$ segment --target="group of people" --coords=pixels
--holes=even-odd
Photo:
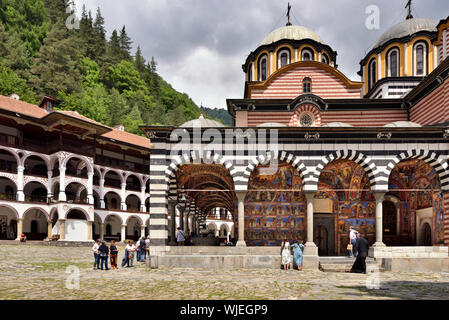
[[[93,270],[109,270],[108,263],[108,258],[110,259],[111,269],[118,269],[117,260],[119,251],[117,246],[114,240],[111,240],[110,247],[107,246],[106,241],[98,239],[93,245],[92,249],[94,256],[94,261]],[[133,240],[129,240],[126,246],[124,256],[122,260],[121,267],[133,267],[134,263],[135,254],[137,253],[137,262],[145,262],[148,254],[149,257],[149,248],[150,240],[148,236],[146,239],[142,236],[135,245]]]
[[[355,273],[367,273],[366,268],[366,259],[368,255],[369,251],[369,241],[365,238],[363,234],[358,232],[351,226],[350,229],[349,239],[349,243],[347,249],[350,257],[357,257],[352,267],[350,272]]]
[[[282,266],[284,270],[289,270],[292,260],[293,256],[293,268],[301,271],[303,262],[303,254],[304,244],[297,241],[293,241],[291,245],[285,238],[282,243],[281,250],[281,260]]]

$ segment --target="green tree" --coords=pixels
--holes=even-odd
[[[124,26],[123,26],[120,33],[119,40],[120,47],[121,51],[121,59],[125,60],[129,60],[131,59],[131,55],[130,53],[132,48],[131,46],[132,42],[126,31],[126,27]]]
[[[97,58],[96,60],[98,61],[102,59],[106,52],[106,44],[107,46],[106,38],[105,21],[103,17],[102,16],[100,8],[98,6],[94,24],[93,22],[93,27],[96,40],[94,45],[94,49],[97,54]]]
[[[117,64],[121,59],[121,55],[120,40],[118,34],[116,30],[113,30],[109,42],[107,46],[107,52],[106,61],[105,61],[107,65]]]
[[[109,87],[117,89],[121,93],[128,91],[138,91],[140,90],[146,93],[148,92],[145,82],[141,79],[139,73],[136,69],[133,62],[124,60],[123,59],[120,63],[114,66],[110,67],[106,76],[106,80]]]
[[[140,46],[138,46],[137,49],[135,57],[135,64],[136,68],[139,72],[142,75],[145,71],[145,66],[146,62],[145,59],[142,54]]]
[[[140,131],[139,127],[143,122],[141,117],[141,113],[137,104],[134,104],[130,111],[125,117],[123,123],[127,131],[128,131],[135,134],[142,134],[141,129]]]
[[[6,96],[10,95],[14,93],[18,94],[21,100],[31,103],[37,103],[37,100],[35,99],[34,92],[30,89],[25,80],[20,78],[14,71],[4,65],[0,64],[0,94]]]
[[[34,55],[38,51],[49,28],[49,24],[46,20],[45,6],[42,0],[2,0],[0,3],[0,20],[4,25],[6,30],[17,34],[24,43],[30,55]]]
[[[49,94],[57,97],[58,92],[62,92],[69,94],[78,89],[81,78],[77,65],[77,54],[76,47],[77,38],[72,36],[67,36],[66,28],[61,23],[57,23],[52,28],[45,40],[44,44],[41,48],[35,61],[35,65],[31,71],[33,75],[30,81],[39,95]]]

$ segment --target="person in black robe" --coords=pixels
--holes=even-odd
[[[365,273],[366,275],[366,263],[365,261],[369,251],[369,244],[362,234],[359,233],[356,242],[356,247],[358,254],[356,260],[353,265],[350,272],[355,273]]]

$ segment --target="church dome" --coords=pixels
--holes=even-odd
[[[198,119],[191,120],[186,122],[179,127],[184,128],[194,128],[198,127],[207,128],[219,127],[223,127],[225,126],[221,123],[214,120],[206,119],[203,117],[202,113]]]
[[[311,39],[319,43],[323,43],[322,39],[314,32],[308,28],[301,26],[293,25],[285,26],[277,29],[268,34],[265,38],[260,45],[267,45],[278,41],[283,39],[296,40]]]
[[[376,48],[384,44],[393,39],[401,38],[412,35],[418,32],[422,31],[437,32],[437,22],[430,19],[422,18],[411,18],[413,19],[408,19],[394,26],[389,29],[381,36],[377,42],[374,47]]]

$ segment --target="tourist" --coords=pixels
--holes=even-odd
[[[108,246],[107,246],[105,241],[103,240],[101,243],[101,244],[98,249],[99,255],[101,262],[101,270],[104,270],[103,265],[105,265],[105,270],[109,270],[108,266],[108,262],[109,250]]]
[[[179,227],[177,229],[176,237],[178,245],[179,246],[184,246],[185,239],[185,235],[183,230]]]
[[[134,245],[133,240],[129,240],[128,244],[126,247],[128,254],[127,268],[128,267],[133,267],[134,257],[136,250],[136,246]]]
[[[148,235],[145,241],[145,245],[146,255],[147,256],[149,257],[150,255],[150,236]]]
[[[126,265],[128,265],[129,256],[128,249],[127,250],[128,246],[126,246],[125,249],[124,257],[123,257],[121,266],[124,267]]]
[[[137,257],[137,261],[140,262],[140,257],[141,253],[140,248],[140,240],[139,238],[137,242],[136,240],[136,249]]]
[[[142,236],[139,242],[140,254],[139,253],[140,259],[137,260],[144,263],[146,259],[146,245],[145,238],[146,237]]]
[[[304,244],[300,243],[295,241],[292,245],[293,253],[293,265],[300,271],[302,270],[303,258],[303,254]]]
[[[26,242],[27,237],[26,236],[23,232],[20,237],[20,242]]]
[[[111,240],[110,249],[110,253],[111,269],[116,269],[117,267],[118,247],[117,249],[117,247],[114,240]]]
[[[357,252],[357,257],[351,269],[351,272],[356,273],[365,273],[366,275],[366,263],[365,261],[369,251],[369,244],[368,242],[362,234],[358,233],[358,238],[357,238],[355,247]]]
[[[281,248],[281,257],[282,262],[281,262],[284,268],[284,270],[288,270],[291,262],[290,245],[286,238],[284,238]]]
[[[97,239],[92,248],[92,249],[94,256],[94,263],[93,268],[94,270],[99,269],[100,264],[99,253],[98,249],[99,249],[101,243],[100,239]]]
[[[357,256],[356,244],[357,238],[357,232],[354,228],[353,226],[350,226],[349,240],[349,244],[352,245],[352,249],[349,256],[352,258],[352,257]]]

